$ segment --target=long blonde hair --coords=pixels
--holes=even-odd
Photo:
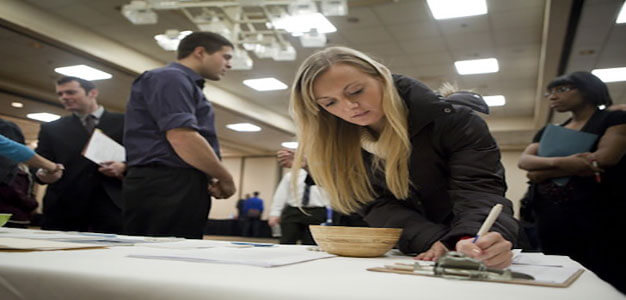
[[[376,196],[366,168],[384,171],[386,184],[393,195],[400,200],[409,196],[409,162],[411,147],[408,135],[407,108],[397,92],[390,71],[383,65],[357,50],[344,47],[330,47],[313,54],[305,60],[297,71],[292,87],[290,101],[290,112],[296,124],[299,146],[294,159],[293,170],[299,169],[305,157],[310,173],[318,184],[328,193],[332,208],[344,213],[354,212],[363,204],[374,200]],[[382,82],[382,107],[385,117],[385,125],[378,138],[377,143],[384,146],[379,149],[382,157],[374,156],[371,166],[366,166],[361,151],[360,131],[362,127],[345,121],[321,109],[315,100],[313,90],[314,80],[336,63],[350,65]]]

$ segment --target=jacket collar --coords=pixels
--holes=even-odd
[[[393,75],[394,83],[400,96],[404,101],[408,110],[408,123],[409,135],[413,136],[417,134],[426,126],[439,117],[454,112],[454,109],[452,105],[443,101],[443,99],[422,83],[411,78],[400,75]]]
[[[204,88],[205,80],[204,78],[194,71],[188,67],[184,65],[177,62],[173,62],[168,65],[168,67],[172,67],[178,69],[182,71],[194,82],[202,89]]]

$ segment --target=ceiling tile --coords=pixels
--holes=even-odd
[[[341,34],[343,38],[347,41],[351,43],[360,44],[369,44],[380,43],[393,42],[394,40],[388,32],[384,28],[380,27],[367,27],[369,28],[350,29],[342,30]]]
[[[451,55],[446,51],[441,51],[437,52],[421,53],[408,56],[414,63],[418,65],[441,64],[447,64],[452,65],[453,61]]]
[[[448,46],[451,50],[460,49],[464,50],[468,53],[489,49],[493,49],[494,45],[493,40],[489,32],[472,32],[474,33],[458,34],[450,34],[444,36]]]
[[[412,40],[420,38],[431,37],[436,37],[440,35],[439,30],[435,21],[426,20],[428,21],[422,21],[410,23],[406,23],[391,25],[386,26],[387,31],[391,33],[394,38],[398,40]]]
[[[475,16],[463,18],[459,18],[443,20],[439,20],[437,23],[439,27],[444,35],[453,35],[473,33],[480,32],[485,32],[489,30],[489,23],[487,15],[480,16]]]
[[[428,53],[432,52],[441,51],[447,51],[447,49],[444,40],[440,36],[435,38],[426,38],[414,40],[402,41],[397,42],[403,50],[408,54]]]
[[[500,47],[505,46],[509,46],[522,44],[537,44],[541,42],[541,27],[538,26],[534,27],[524,28],[518,29],[500,30],[496,30],[493,34],[496,46]]]
[[[432,20],[432,18],[424,0],[410,0],[406,1],[402,1],[372,7],[374,12],[382,22],[386,25],[420,21],[421,20]]]
[[[489,17],[494,30],[502,31],[503,29],[522,28],[528,28],[537,27],[538,24],[542,24],[543,14],[543,10],[540,6],[535,8],[525,9],[519,9],[511,11],[507,11],[490,13]]]
[[[534,0],[514,1],[492,0],[487,0],[488,8],[488,12],[491,13],[515,10],[527,8],[534,8],[543,10],[543,8],[545,5],[545,0]]]
[[[329,21],[338,28],[347,29],[355,29],[371,27],[376,26],[382,26],[382,24],[377,17],[370,8],[366,7],[358,7],[356,8],[349,8],[347,17],[328,17]]]

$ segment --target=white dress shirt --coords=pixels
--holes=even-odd
[[[274,195],[269,216],[280,216],[285,205],[296,207],[302,206],[302,201],[305,185],[305,180],[307,175],[306,171],[301,169],[298,178],[298,190],[294,199],[294,194],[291,190],[292,185],[291,180],[291,172],[286,173],[281,180],[274,194]],[[310,193],[309,204],[305,207],[329,207],[329,201],[327,196],[323,189],[316,185],[312,185],[310,188]]]

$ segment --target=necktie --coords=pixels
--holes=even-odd
[[[90,114],[85,118],[84,125],[89,134],[91,134],[93,131],[96,125],[97,118],[94,116]]]
[[[302,206],[305,207],[309,204],[310,196],[310,184],[306,183],[305,186],[303,195],[302,200]]]

